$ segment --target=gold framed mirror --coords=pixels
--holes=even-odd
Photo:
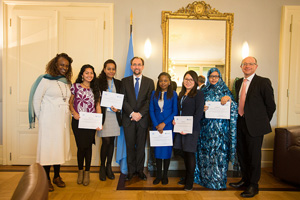
[[[221,71],[223,79],[229,87],[230,82],[231,54],[231,40],[233,27],[234,13],[222,13],[215,9],[211,8],[211,6],[203,1],[196,1],[184,7],[175,12],[167,11],[162,11],[162,18],[163,46],[163,71],[169,72],[172,77],[179,87],[181,87],[183,75],[188,70],[193,70],[200,74],[206,76],[208,70],[213,67],[217,67]]]

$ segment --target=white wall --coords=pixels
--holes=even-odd
[[[241,77],[242,73],[239,67],[241,60],[241,49],[244,41],[248,41],[250,49],[250,54],[257,58],[259,67],[256,74],[270,78],[274,87],[275,97],[277,103],[278,87],[278,67],[281,9],[283,5],[300,5],[300,0],[209,0],[204,1],[221,12],[225,12],[234,13],[234,27],[232,39],[231,74],[231,78]],[[145,60],[145,65],[144,74],[156,80],[158,75],[162,69],[162,41],[161,18],[161,11],[177,11],[179,8],[184,7],[189,3],[193,3],[193,0],[85,0],[66,0],[62,2],[82,2],[105,3],[114,3],[114,58],[118,65],[118,70],[117,77],[122,78],[124,71],[127,53],[129,38],[129,33],[130,11],[133,11],[133,34],[134,51],[135,55],[144,57],[143,48],[145,42],[148,37],[151,40],[153,52],[150,58]],[[269,157],[272,156],[273,140],[274,134],[270,134],[265,137],[264,146],[265,156]],[[1,77],[0,89],[0,106],[1,118],[0,122],[1,126],[0,133],[0,146],[2,143],[2,111],[1,107],[2,101],[2,78]],[[3,36],[3,27],[2,23],[3,15],[1,11],[0,22],[0,35]],[[277,124],[277,114],[275,114],[271,123],[274,129]],[[1,36],[0,43],[0,57],[2,61],[2,53],[3,41]],[[0,62],[0,78],[2,75],[2,62]]]

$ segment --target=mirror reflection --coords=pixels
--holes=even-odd
[[[188,70],[192,70],[197,71],[198,75],[202,74],[206,77],[209,69],[216,66],[221,72],[223,77],[225,77],[224,71],[225,60],[226,22],[224,21],[202,20],[173,19],[170,19],[169,24],[169,68],[168,70],[171,75],[173,80],[176,81],[178,86],[180,87],[182,83],[182,74]]]
[[[230,59],[231,37],[233,26],[233,13],[220,13],[217,9],[212,9],[210,5],[205,3],[204,1],[198,2],[194,2],[184,7],[175,12],[167,11],[162,12],[163,47],[163,70],[169,72],[173,79],[177,84],[181,88],[183,74],[188,70],[193,70],[206,77],[208,70],[213,67],[217,67],[220,71],[226,84],[229,86],[230,74]]]

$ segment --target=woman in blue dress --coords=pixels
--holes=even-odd
[[[230,101],[230,119],[214,119],[202,118],[200,136],[198,140],[198,143],[196,155],[196,168],[194,178],[195,183],[199,184],[205,187],[218,190],[222,190],[226,189],[227,175],[228,165],[229,161],[234,162],[236,147],[236,133],[237,111],[237,105],[230,91],[223,80],[220,71],[216,68],[211,68],[209,71],[207,76],[208,82],[205,88],[203,89],[205,101],[221,101],[222,106],[223,105]],[[205,110],[210,109],[205,106]]]
[[[177,94],[172,88],[171,81],[171,77],[167,72],[162,72],[158,77],[158,79],[156,91],[152,92],[150,104],[150,114],[153,126],[153,130],[157,130],[158,132],[163,133],[163,130],[173,130],[172,119],[176,116],[178,112],[177,103]],[[161,180],[163,185],[168,184],[168,177],[167,175],[171,157],[172,151],[172,146],[164,146],[162,147],[154,147],[154,152],[156,160],[157,174],[156,178],[153,182],[154,185],[158,184]],[[164,160],[164,171],[162,176],[162,160]]]

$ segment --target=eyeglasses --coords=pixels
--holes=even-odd
[[[141,64],[131,64],[136,67],[136,66],[141,67],[143,65]]]
[[[248,66],[246,65],[252,66],[256,65],[256,63],[242,63],[241,66]]]
[[[190,82],[190,83],[194,81],[193,79],[184,79],[184,81],[189,82]]]
[[[221,76],[218,75],[211,75],[208,77],[212,79],[215,78],[217,79]]]

